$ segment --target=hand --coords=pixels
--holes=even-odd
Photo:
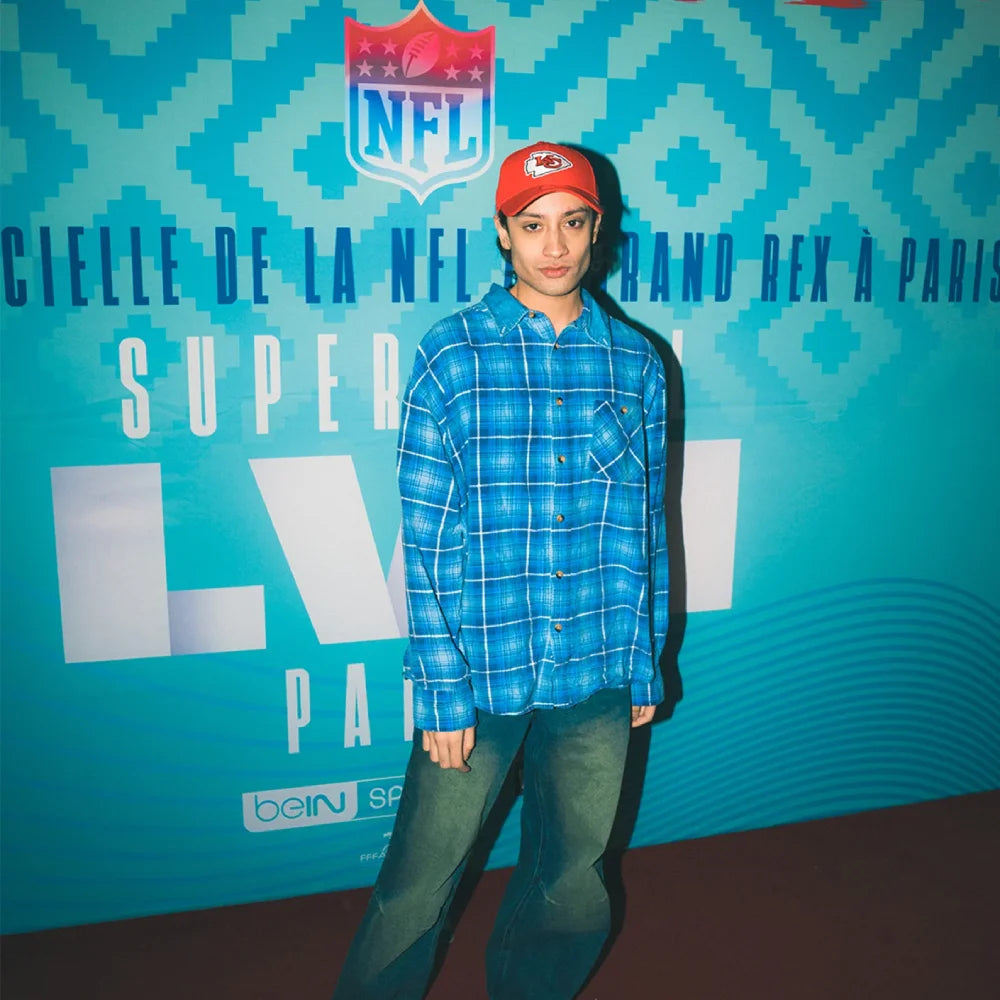
[[[461,730],[448,732],[422,732],[422,745],[424,750],[429,752],[431,761],[438,764],[443,769],[456,769],[462,772],[470,771],[467,761],[475,745],[475,726]]]
[[[656,706],[647,705],[639,706],[633,705],[631,711],[631,727],[636,728],[651,722],[655,713]]]

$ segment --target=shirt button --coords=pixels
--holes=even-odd
[[[554,625],[554,630],[557,632],[561,632],[563,627],[561,624],[558,623]]]
[[[564,576],[564,572],[562,570],[558,570],[554,573],[557,578],[561,578]]]
[[[556,514],[556,518],[557,522],[561,522],[565,519],[563,514]]]
[[[628,408],[627,406],[623,406],[619,409],[622,414],[626,414],[628,412]]]
[[[556,400],[556,405],[558,406],[562,406],[563,404],[563,398],[561,397],[557,397]]]
[[[536,318],[536,313],[533,311],[528,312],[529,318],[535,319],[533,318]]]
[[[566,459],[564,455],[559,455],[556,460],[560,463],[565,463]]]

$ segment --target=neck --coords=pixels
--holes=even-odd
[[[579,287],[563,296],[549,296],[539,297],[528,287],[516,283],[509,289],[514,298],[527,308],[544,314],[552,324],[557,337],[563,329],[579,317],[583,309],[582,296]]]

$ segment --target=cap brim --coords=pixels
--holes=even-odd
[[[604,212],[598,201],[590,193],[573,186],[554,183],[550,185],[536,184],[530,188],[509,197],[496,207],[507,216],[517,215],[533,202],[544,195],[557,192],[567,192],[580,197],[583,202],[600,214]]]

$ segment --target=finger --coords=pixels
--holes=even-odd
[[[451,767],[462,772],[468,772],[470,769],[466,762],[464,750],[465,738],[465,732],[453,734],[456,738],[452,740],[450,744],[451,758]]]
[[[432,736],[433,751],[431,757],[432,761],[436,763],[443,769],[449,769],[451,766],[451,749],[448,737],[451,735],[447,733],[434,733]]]
[[[475,746],[475,727],[468,727],[463,734],[463,743],[462,750],[463,760],[467,762]]]
[[[632,710],[632,727],[637,728],[652,721],[655,711],[655,706],[634,706]]]
[[[463,751],[465,735],[463,731],[448,734],[449,738],[447,743],[448,763],[448,767],[464,772],[470,770],[464,759]]]
[[[422,731],[422,749],[425,751],[429,751],[430,747],[430,742],[429,735],[426,731]]]
[[[466,765],[463,753],[466,735],[463,730],[453,732],[436,732],[424,733],[424,739],[432,762],[437,764],[443,769],[455,769],[465,772],[472,770]]]

